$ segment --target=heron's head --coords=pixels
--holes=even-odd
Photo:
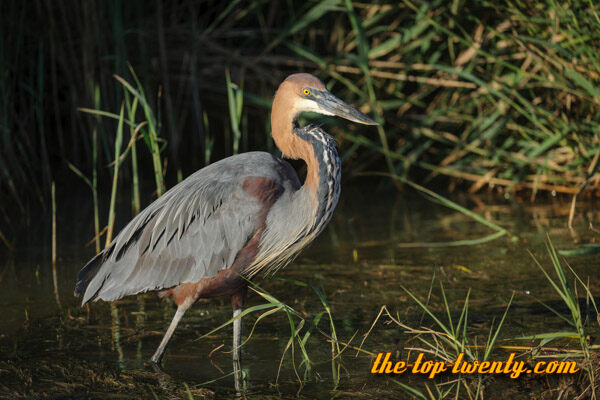
[[[295,117],[302,112],[313,112],[325,115],[338,116],[357,123],[368,125],[378,125],[378,123],[359,111],[344,102],[329,92],[321,80],[311,74],[303,73],[299,73],[288,76],[281,84],[277,92],[274,104],[279,101],[283,104],[286,104],[286,112],[293,113]]]

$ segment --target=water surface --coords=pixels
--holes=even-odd
[[[484,341],[492,320],[500,319],[512,294],[516,295],[501,334],[502,339],[570,329],[566,323],[538,304],[535,297],[563,312],[568,312],[532,260],[530,250],[548,270],[551,266],[544,243],[548,233],[557,249],[572,249],[597,241],[599,235],[588,227],[598,220],[598,212],[591,203],[579,203],[573,231],[567,229],[568,199],[550,198],[532,205],[525,201],[492,197],[456,200],[520,236],[516,242],[505,237],[475,246],[405,248],[408,243],[446,242],[482,237],[494,232],[469,218],[411,193],[381,193],[373,189],[345,187],[341,202],[329,227],[318,240],[276,277],[309,283],[321,290],[330,305],[339,340],[358,346],[384,304],[408,326],[434,326],[403,288],[426,300],[435,273],[435,282],[429,303],[434,311],[444,318],[440,286],[442,282],[451,308],[457,317],[470,288],[469,336]],[[82,309],[72,294],[77,272],[95,252],[84,244],[91,238],[91,201],[85,198],[59,202],[59,256],[55,293],[50,260],[48,225],[42,222],[31,227],[15,253],[3,253],[0,276],[0,397],[82,395],[92,398],[115,396],[174,398],[187,397],[186,385],[195,398],[230,398],[235,395],[231,373],[231,326],[202,339],[198,338],[232,317],[229,299],[202,300],[186,314],[167,351],[161,375],[145,364],[156,348],[175,311],[171,302],[158,299],[154,294],[126,298],[111,305],[99,302]],[[369,375],[372,357],[349,349],[332,362],[330,341],[315,329],[306,343],[312,366],[307,372],[297,346],[286,351],[291,332],[287,315],[280,311],[261,320],[243,349],[243,366],[248,374],[248,398],[343,398],[355,396],[365,398],[406,398],[398,384],[388,377]],[[262,288],[303,315],[306,320],[305,332],[313,317],[324,309],[314,289],[267,277],[256,281]],[[414,338],[383,320],[378,323],[362,346],[367,352],[392,352],[401,358],[409,356],[406,348],[414,346]],[[485,398],[505,398],[507,393],[523,398],[552,389],[552,383],[544,378],[512,380],[499,378],[488,381]],[[598,280],[596,254],[568,257],[569,263],[597,294]],[[424,379],[403,375],[395,380],[423,389]],[[244,335],[250,332],[260,312],[243,319]],[[119,212],[119,227],[131,217],[125,200]],[[266,303],[258,294],[249,293],[248,306]],[[326,315],[317,326],[326,334],[332,334]],[[439,383],[452,378],[440,377]],[[597,324],[591,340],[597,336]]]

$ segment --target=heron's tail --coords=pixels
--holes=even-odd
[[[102,251],[93,258],[82,268],[78,274],[77,278],[77,282],[75,288],[74,296],[79,296],[85,294],[89,284],[97,274],[104,262],[106,257],[105,251]],[[82,303],[82,305],[96,297],[97,292],[90,294],[86,294]]]

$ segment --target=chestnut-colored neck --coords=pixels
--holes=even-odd
[[[319,183],[319,163],[315,154],[313,146],[309,142],[294,134],[294,131],[298,116],[301,111],[294,100],[294,96],[287,92],[286,88],[283,84],[277,92],[273,101],[271,117],[272,135],[276,145],[282,152],[283,157],[293,159],[301,159],[307,164],[307,174],[304,186],[313,192],[317,191]]]

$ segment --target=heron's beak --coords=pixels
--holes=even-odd
[[[360,124],[371,125],[379,125],[378,123],[344,102],[327,91],[321,91],[313,98],[319,107],[328,114],[338,116]]]

